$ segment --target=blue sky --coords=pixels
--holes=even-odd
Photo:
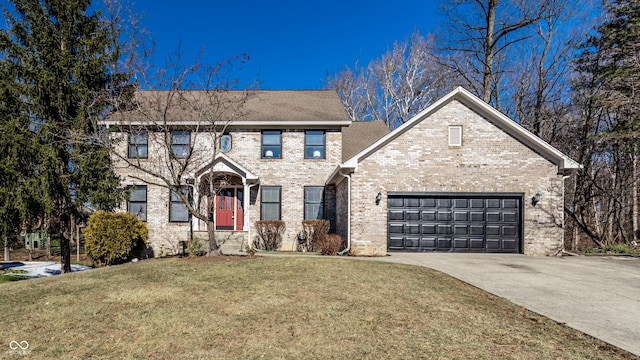
[[[159,65],[163,64],[166,56],[176,50],[180,43],[187,61],[193,61],[197,53],[204,47],[203,62],[212,64],[238,54],[246,53],[251,58],[242,74],[244,78],[261,80],[261,89],[319,89],[328,73],[334,73],[348,65],[352,66],[357,61],[361,64],[366,64],[372,59],[380,56],[398,40],[405,40],[415,29],[425,33],[435,31],[440,18],[437,0],[415,1],[400,0],[388,1],[343,1],[329,0],[325,1],[305,0],[296,1],[214,0],[185,0],[181,1],[155,0],[136,0],[135,9],[142,17],[143,26],[150,32],[156,43],[153,61]]]

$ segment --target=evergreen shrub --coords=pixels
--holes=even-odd
[[[141,221],[138,217],[127,212],[117,212],[97,211],[89,217],[86,227],[83,232],[85,239],[85,247],[87,256],[97,265],[110,265],[121,264],[140,256],[147,247],[148,230],[145,223]]]

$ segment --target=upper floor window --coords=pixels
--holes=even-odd
[[[306,186],[304,189],[304,219],[307,220],[319,219],[323,219],[323,206],[324,208],[323,199],[324,187]]]
[[[188,222],[190,217],[188,209],[186,205],[180,196],[180,194],[172,190],[170,192],[169,222]],[[181,192],[186,196],[189,201],[191,201],[190,188],[186,186],[181,187]]]
[[[223,134],[220,138],[220,148],[221,152],[226,153],[232,150],[232,138],[230,134]]]
[[[131,186],[131,190],[127,207],[128,212],[139,217],[140,220],[145,221],[147,220],[147,186],[143,185],[136,185],[132,187]]]
[[[140,131],[133,133],[129,133],[128,138],[128,158],[148,158],[148,131]]]
[[[175,157],[178,158],[185,158],[189,155],[190,141],[190,131],[186,130],[181,131],[171,131],[171,148]]]
[[[261,211],[260,220],[280,220],[281,216],[281,186],[261,186]]]
[[[280,130],[263,130],[262,135],[261,158],[267,158],[282,159],[282,134]]]
[[[325,148],[325,130],[306,130],[305,133],[305,159],[326,159]]]

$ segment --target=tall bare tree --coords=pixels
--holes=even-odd
[[[380,57],[371,61],[366,67],[361,67],[357,64],[353,69],[348,67],[327,79],[327,85],[337,90],[350,117],[353,121],[382,120],[392,129],[402,124],[451,89],[451,74],[444,69],[435,59],[432,53],[433,45],[433,38],[422,36],[417,30],[406,40],[394,43],[393,47]]]
[[[198,62],[192,65],[185,65],[179,52],[168,61],[168,66],[151,74],[143,71],[137,76],[146,86],[138,85],[138,90],[134,91],[129,99],[121,99],[114,107],[115,111],[110,115],[110,123],[117,121],[108,138],[114,155],[117,159],[116,166],[126,166],[133,170],[128,176],[144,183],[168,189],[172,198],[179,199],[190,215],[207,224],[209,247],[208,256],[215,256],[220,254],[215,234],[215,220],[206,201],[224,187],[228,179],[210,170],[199,184],[194,184],[194,172],[213,164],[220,153],[220,139],[232,123],[243,116],[242,108],[251,95],[250,89],[237,90],[238,80],[233,77],[236,67],[248,59],[245,55],[226,60],[214,65],[204,65]],[[144,133],[145,154],[135,155],[136,150],[131,148],[131,137],[135,138]],[[197,194],[195,203],[193,196]]]
[[[444,56],[441,61],[462,78],[466,86],[485,101],[500,109],[502,75],[508,70],[503,62],[507,57],[508,51],[513,45],[526,39],[531,35],[523,30],[539,21],[548,7],[549,0],[526,1],[522,0],[445,0],[441,6],[447,20],[438,36],[438,44]]]
[[[637,167],[638,147],[640,136],[640,103],[638,93],[640,86],[640,40],[637,35],[640,31],[640,2],[636,0],[621,0],[605,3],[606,17],[593,34],[585,42],[577,62],[579,73],[584,80],[576,85],[580,88],[590,88],[589,101],[590,111],[598,113],[597,121],[592,126],[593,130],[588,141],[594,143],[586,161],[594,164],[591,172],[583,174],[586,180],[576,185],[584,186],[575,202],[579,205],[572,209],[573,217],[587,235],[603,244],[618,242],[628,243],[638,240],[638,171]],[[586,207],[591,199],[593,221],[589,222],[578,216]]]

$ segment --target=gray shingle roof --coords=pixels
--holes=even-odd
[[[390,130],[383,121],[354,121],[347,127],[342,129],[342,161],[346,161],[361,151],[365,149],[390,132]]]

